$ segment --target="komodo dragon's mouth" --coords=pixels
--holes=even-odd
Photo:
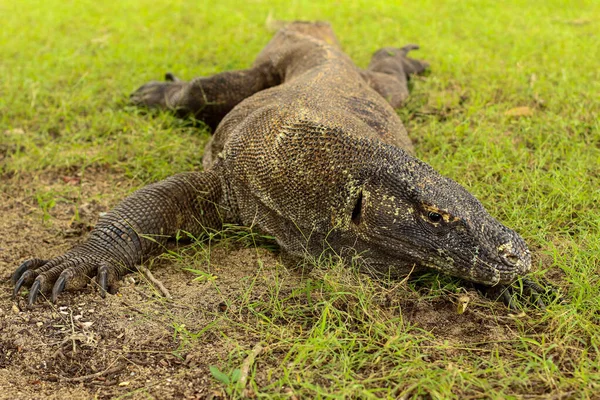
[[[531,269],[531,258],[528,250],[524,250],[518,255],[512,255],[510,260],[508,261],[501,257],[486,260],[476,253],[470,260],[465,259],[461,257],[457,259],[452,257],[438,257],[432,258],[427,262],[422,263],[424,266],[435,269],[448,274],[454,276],[478,283],[493,286],[500,284],[510,284],[520,277],[525,275]]]
[[[416,243],[412,241],[371,233],[371,237],[360,248],[366,251],[359,256],[364,267],[367,271],[400,277],[404,277],[414,272],[418,272],[430,269],[473,282],[491,286],[502,284],[510,284],[527,273],[531,267],[531,256],[524,242],[520,237],[514,240],[515,245],[500,245],[497,252],[488,249],[484,251],[478,246],[472,249],[453,250],[439,247],[433,250],[425,243]]]

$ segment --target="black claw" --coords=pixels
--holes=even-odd
[[[513,298],[509,290],[504,290],[502,293],[502,295],[503,301],[508,308],[515,311],[516,307],[514,303]]]
[[[175,82],[180,81],[180,79],[176,77],[173,73],[169,72],[168,71],[165,75],[165,80],[168,81]]]
[[[100,266],[98,270],[98,273],[97,280],[100,287],[100,294],[102,298],[106,298],[107,286],[108,274],[108,270],[106,266]]]
[[[409,52],[413,50],[417,50],[420,48],[419,45],[415,44],[409,44],[404,46],[400,49],[403,55],[406,56]]]
[[[12,284],[16,284],[23,274],[28,270],[37,268],[45,264],[48,261],[46,260],[36,258],[34,259],[30,259],[25,261],[16,269],[11,278]]]
[[[29,261],[25,261],[16,269],[11,278],[12,283],[15,284],[18,282],[25,271],[28,270],[30,264]]]
[[[35,280],[30,289],[29,297],[28,302],[29,306],[32,306],[35,302],[40,291],[41,283],[39,280]]]
[[[536,303],[538,307],[542,310],[544,310],[546,309],[546,305],[541,298],[541,296],[536,296]]]
[[[21,275],[17,282],[16,283],[13,292],[13,299],[17,297],[20,290],[24,282],[26,277],[22,275]]]
[[[529,281],[530,282],[524,282],[530,293],[530,297],[531,295],[535,300],[536,305],[542,310],[546,310],[546,305],[542,299],[542,295],[546,292],[543,287],[533,282]]]
[[[62,274],[61,274],[53,286],[51,300],[54,304],[55,303],[58,297],[63,291],[68,280],[68,277]]]
[[[523,287],[528,288],[534,293],[538,293],[541,294],[547,292],[547,290],[539,284],[536,282],[528,278],[523,278]]]

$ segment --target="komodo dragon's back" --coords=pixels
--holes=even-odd
[[[281,135],[281,128],[278,124],[310,121],[311,125],[317,125],[334,129],[341,129],[349,135],[369,138],[393,145],[412,153],[413,147],[405,129],[392,106],[363,79],[361,72],[340,48],[337,39],[328,24],[295,22],[278,32],[257,58],[253,66],[271,76],[267,79],[282,83],[259,92],[244,100],[228,113],[215,131],[213,142],[206,148],[205,157],[212,161],[213,155],[220,152],[227,141],[239,136],[264,134],[263,141],[270,141]],[[206,169],[212,163],[204,163]],[[426,68],[424,63],[419,72]]]
[[[408,95],[407,79],[428,67],[426,63],[406,56],[415,45],[376,51],[368,68],[361,71],[341,50],[329,24],[296,22],[279,31],[248,70],[226,72],[184,83],[168,73],[168,82],[149,82],[131,96],[134,103],[146,106],[171,109],[180,115],[192,115],[217,129],[205,152],[205,171],[179,174],[139,190],[102,218],[86,242],[51,260],[35,259],[24,262],[14,274],[15,295],[23,285],[31,285],[29,302],[33,304],[39,292],[52,290],[53,300],[67,287],[76,288],[85,284],[88,276],[96,275],[102,291],[113,290],[119,277],[149,256],[160,251],[166,240],[184,231],[199,236],[208,229],[220,229],[224,223],[241,223],[275,236],[284,254],[296,260],[332,253],[371,272],[402,276],[414,271],[433,269],[487,285],[509,284],[530,270],[530,256],[522,237],[490,216],[480,203],[459,184],[440,175],[428,165],[412,156],[413,147],[394,109],[400,107]]]

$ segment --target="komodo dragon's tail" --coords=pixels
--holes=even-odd
[[[330,24],[324,21],[300,21],[298,20],[294,21],[274,20],[270,13],[266,21],[267,30],[274,32],[284,29],[301,33],[324,41],[329,44],[338,48],[342,48]]]

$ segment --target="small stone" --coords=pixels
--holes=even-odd
[[[18,314],[20,313],[20,311],[19,307],[15,304],[13,304],[11,310],[12,308],[13,313]]]

